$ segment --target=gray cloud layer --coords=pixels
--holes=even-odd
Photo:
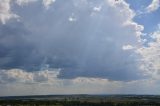
[[[68,1],[64,0],[58,0],[46,11],[40,2],[34,2],[27,6],[22,7],[15,4],[14,5],[12,10],[18,14],[21,17],[19,22],[9,22],[4,25],[0,25],[0,69],[6,69],[19,68],[28,71],[36,71],[41,70],[44,68],[60,68],[61,70],[58,76],[60,78],[92,77],[96,77],[105,78],[112,80],[129,80],[138,79],[142,77],[137,60],[138,56],[133,50],[124,50],[122,49],[124,45],[128,45],[137,46],[138,42],[137,42],[139,34],[142,30],[141,26],[133,22],[132,19],[134,16],[134,12],[129,9],[128,5],[124,2],[120,2],[116,4],[112,1],[99,0],[91,1],[82,0],[78,1],[72,0]],[[95,12],[94,8],[100,6],[101,10]],[[69,19],[70,17],[74,18],[74,22]]]

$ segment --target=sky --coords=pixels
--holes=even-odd
[[[75,94],[160,94],[160,0],[0,0],[0,96],[27,95]]]

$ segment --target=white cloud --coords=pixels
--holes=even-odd
[[[16,3],[19,5],[23,6],[24,5],[28,5],[28,3],[39,2],[40,0],[16,0]],[[41,0],[42,2],[43,5],[48,9],[52,3],[53,3],[57,0]]]
[[[130,45],[125,45],[121,48],[124,50],[129,50],[134,49],[134,47]]]
[[[56,1],[57,0],[43,0],[43,2],[44,6],[48,9],[50,5]]]
[[[10,5],[11,0],[0,0],[0,22],[3,24],[7,23],[5,22],[13,18],[17,18],[19,17],[15,14],[11,12],[11,8]]]
[[[73,22],[77,21],[77,20],[74,13],[72,13],[72,15],[67,19],[71,22]]]
[[[76,21],[76,18],[72,17],[69,17],[68,21],[69,20],[71,22]]]
[[[53,71],[43,70],[43,71],[27,72],[23,70],[19,69],[13,69],[9,70],[0,70],[0,83],[3,83],[1,84],[6,83],[50,83],[48,82],[52,81],[57,78],[58,73],[59,73],[58,69],[53,69]]]
[[[34,82],[36,82],[40,83],[44,82],[48,83],[54,81],[56,78],[57,80],[57,75],[59,74],[59,70],[57,69],[55,69],[51,71],[46,70],[35,72],[33,72],[33,78]]]
[[[127,82],[119,81],[110,81],[106,79],[96,78],[90,78],[80,77],[73,79],[59,79],[57,78],[58,70],[51,71],[43,70],[45,71],[31,72],[27,72],[23,70],[13,69],[11,70],[1,70],[0,73],[0,94],[1,96],[5,96],[10,95],[8,96],[15,95],[35,95],[42,94],[40,95],[55,94],[123,94],[121,93],[126,94],[132,93],[139,94],[146,94],[144,93],[151,94],[160,94],[159,90],[156,90],[160,87],[157,81],[158,80],[151,79],[147,79],[131,81]],[[38,80],[36,79],[34,78],[38,78]]]
[[[0,21],[3,25],[4,24],[9,20],[15,18],[19,18],[19,16],[11,11],[11,3],[14,2],[21,6],[28,5],[28,3],[38,2],[40,0],[0,0]],[[55,2],[55,0],[43,0],[42,2],[44,6],[48,9],[51,4]]]
[[[26,5],[29,3],[36,2],[38,0],[16,0],[16,3],[21,6]]]
[[[1,96],[5,95],[28,95],[46,94],[70,94],[87,93],[85,94],[94,93],[103,93],[102,91],[106,90],[114,92],[119,89],[120,84],[117,83],[120,83],[115,81],[110,82],[106,79],[90,78],[80,77],[73,79],[58,79],[57,76],[59,73],[59,69],[55,69],[51,71],[46,70],[34,72],[27,72],[23,70],[17,69],[12,69],[10,70],[0,70],[0,85],[1,89],[0,90],[0,94]],[[9,89],[13,89],[11,93]],[[111,86],[108,88],[106,88],[106,86]],[[93,89],[90,89],[90,87],[93,87]],[[101,85],[101,88],[98,88],[100,87]],[[83,89],[80,88],[84,87],[83,88]]]
[[[94,7],[93,10],[98,12],[101,11],[101,6],[97,7]]]
[[[10,70],[0,70],[0,79],[1,83],[5,83],[20,82],[28,82],[26,81],[32,82],[33,80],[33,74],[28,72],[24,72],[23,70],[16,69],[12,69]]]
[[[160,6],[160,0],[152,0],[152,2],[146,9],[148,13],[149,11],[149,13],[157,10]]]
[[[153,77],[154,78],[159,78],[160,76],[160,63],[159,65],[160,61],[160,29],[158,29],[158,30],[152,33],[151,36],[156,40],[152,42],[151,41],[148,45],[150,46],[146,47],[143,47],[139,49],[138,49],[137,53],[138,52],[141,54],[142,58],[142,64],[141,68],[144,70],[146,70],[147,74]]]

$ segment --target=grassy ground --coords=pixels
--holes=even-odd
[[[140,101],[114,101],[98,102],[93,102],[95,101],[91,102],[83,101],[84,102],[78,101],[61,101],[45,100],[46,101],[40,100],[25,100],[27,101],[23,100],[0,100],[0,106],[160,106],[160,103],[156,102],[151,102],[145,101],[147,102],[142,101],[144,102]]]
[[[1,97],[0,100],[0,106],[160,106],[160,96],[148,95],[108,95],[86,95],[54,95],[48,96],[48,95],[46,96],[30,96],[12,97]]]

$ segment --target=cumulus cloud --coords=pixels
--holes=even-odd
[[[26,84],[29,83],[27,84],[38,83],[50,83],[52,81],[56,80],[57,76],[59,72],[59,69],[54,69],[51,71],[45,70],[33,72],[29,72],[19,69],[11,69],[9,70],[0,70],[0,84],[11,83],[22,83]]]
[[[94,7],[93,10],[98,12],[101,11],[101,6],[97,7]]]
[[[16,0],[16,2],[17,4],[22,6],[27,4],[30,3],[38,1],[36,0]]]
[[[37,0],[39,1],[35,0],[0,0],[1,4],[0,2],[0,21],[3,25],[4,24],[11,19],[12,19],[16,18],[15,19],[19,18],[19,15],[16,14],[11,11],[11,4],[16,3],[21,6],[28,5],[29,3],[38,2],[42,2],[43,5],[48,9],[51,4],[55,2],[55,0],[45,0],[41,1]]]
[[[29,72],[38,71],[45,69],[52,68],[57,68],[61,69],[58,75],[58,78],[63,79],[73,79],[79,77],[102,78],[112,80],[119,80],[124,81],[135,80],[143,77],[140,69],[139,68],[139,63],[137,62],[138,54],[132,50],[128,50],[126,51],[122,49],[124,45],[130,45],[134,47],[141,45],[138,40],[144,27],[133,21],[135,14],[129,7],[129,5],[123,0],[116,2],[112,0],[93,1],[81,0],[76,1],[74,0],[67,1],[65,0],[60,0],[55,3],[52,9],[54,10],[43,11],[44,8],[41,8],[41,2],[37,1],[34,5],[28,5],[24,8],[20,7],[14,9],[19,16],[21,16],[21,22],[14,22],[1,26],[0,31],[1,42],[0,51],[0,65],[1,69],[13,69],[13,68],[25,70]],[[49,75],[46,73],[39,73],[35,79],[38,81],[49,80],[45,78]],[[72,21],[75,16],[77,21],[72,22],[67,19],[72,15]],[[101,6],[101,11],[95,12],[94,8]]]
[[[130,45],[125,45],[121,48],[124,50],[129,50],[134,49],[134,47]]]
[[[117,81],[111,83],[106,79],[91,78],[79,77],[75,79],[69,79],[67,80],[59,79],[56,77],[58,73],[58,69],[57,71],[49,71],[45,70],[36,72],[27,72],[23,70],[15,69],[11,69],[13,70],[0,70],[0,88],[1,86],[0,92],[1,90],[0,94],[1,96],[12,95],[27,95],[50,94],[74,94],[87,93],[85,94],[94,93],[103,93],[102,91],[106,90],[106,91],[111,93],[114,92],[118,91],[119,86],[121,86],[121,83],[115,82]],[[40,80],[37,80],[37,78],[40,78]],[[82,86],[85,89],[81,89]],[[90,89],[92,87],[95,89]],[[41,76],[42,76],[44,77],[40,77]],[[36,77],[36,80],[33,79],[35,79]],[[38,73],[38,77],[37,75]],[[12,83],[11,81],[12,79]]]
[[[130,94],[128,93],[143,94],[145,93],[150,94],[159,94],[160,92],[156,89],[159,89],[159,85],[157,81],[152,79],[148,79],[138,80],[128,82],[118,81],[110,81],[106,79],[96,78],[92,78],[80,77],[73,79],[59,79],[56,77],[59,72],[59,69],[56,69],[56,71],[50,71],[46,70],[35,72],[27,72],[23,70],[17,69],[13,69],[9,70],[0,70],[0,95],[2,96],[21,95],[32,95],[61,94],[123,94]],[[45,76],[45,80],[44,77],[40,80],[34,80],[35,78],[33,77],[40,77],[35,74],[39,74],[41,76]]]
[[[16,3],[21,6],[27,5],[27,4],[35,2],[39,2],[40,1],[41,2],[42,1],[42,4],[48,9],[49,8],[51,4],[53,4],[56,0],[16,0]]]
[[[20,82],[28,82],[26,81],[32,82],[33,78],[33,75],[30,73],[28,73],[18,69],[13,69],[9,70],[0,70],[0,79],[1,83],[5,83]]]
[[[73,22],[77,20],[74,14],[72,13],[68,20],[71,22]]]
[[[146,9],[148,13],[149,11],[149,13],[157,10],[160,6],[160,0],[152,0],[152,2]]]
[[[43,0],[43,2],[44,6],[48,9],[50,5],[56,1],[57,0]]]
[[[13,69],[9,70],[0,70],[0,88],[1,86],[0,92],[1,90],[0,94],[1,96],[12,95],[26,95],[49,94],[74,94],[87,93],[85,94],[94,93],[100,93],[102,94],[104,90],[111,93],[115,92],[119,93],[118,88],[121,88],[122,84],[122,82],[113,81],[111,82],[106,79],[95,78],[91,78],[79,77],[75,79],[70,79],[66,80],[62,79],[58,79],[57,76],[58,75],[60,70],[58,69],[54,69],[54,71],[50,71],[46,70],[35,72],[28,72],[23,70],[17,69]],[[90,89],[90,87],[92,87],[95,89]],[[85,89],[81,89],[82,86]]]
[[[10,2],[12,1],[9,0],[0,0],[0,22],[3,24],[7,23],[5,22],[13,18],[17,18],[19,17],[15,14],[11,12]]]
[[[143,64],[142,64],[141,68],[144,70],[146,70],[148,76],[149,74],[152,77],[157,79],[158,77],[159,79],[160,71],[160,52],[159,54],[160,50],[160,27],[159,29],[151,34],[152,38],[154,38],[155,41],[149,42],[148,47],[143,47],[139,49],[138,50],[139,53],[143,56],[142,61]]]

